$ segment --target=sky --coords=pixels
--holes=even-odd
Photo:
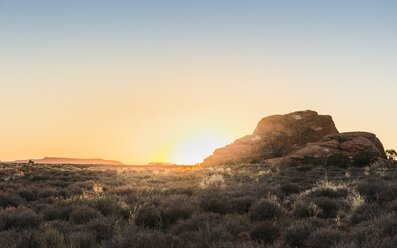
[[[130,164],[144,164],[151,161],[162,161],[192,164],[211,154],[212,149],[223,146],[242,136],[252,133],[259,120],[265,116],[309,109],[332,116],[339,131],[368,131],[377,134],[386,148],[397,148],[397,1],[335,0],[330,1],[202,0],[132,0],[128,1],[80,0],[0,0],[0,160],[5,161],[49,156],[114,159]]]

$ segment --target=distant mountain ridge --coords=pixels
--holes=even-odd
[[[114,160],[108,160],[97,158],[90,159],[70,158],[50,157],[46,157],[42,159],[32,159],[35,163],[40,164],[94,164],[115,165],[124,165],[122,162]],[[28,163],[29,159],[27,160],[18,160],[12,162],[16,163]]]

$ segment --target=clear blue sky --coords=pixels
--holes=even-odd
[[[397,117],[395,109],[397,105],[397,1],[254,1],[250,0],[110,1],[94,0],[42,1],[0,0],[0,112],[2,119],[0,126],[0,160],[46,156],[99,157],[118,159],[130,163],[143,163],[155,159],[181,161],[185,159],[169,155],[179,141],[205,133],[216,133],[220,137],[218,146],[252,132],[260,118],[267,115],[305,109],[313,109],[323,114],[332,114],[340,131],[365,130],[376,133],[388,148],[397,148]]]

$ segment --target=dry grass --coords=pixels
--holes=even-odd
[[[124,166],[44,165],[0,164],[0,247],[93,247],[97,248],[132,247],[322,247],[395,247],[397,232],[397,169],[386,162],[366,167],[356,167],[342,168],[325,164],[294,164],[277,167],[265,164],[241,164],[212,167],[152,166]]]

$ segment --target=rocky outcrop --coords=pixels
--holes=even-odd
[[[320,141],[307,143],[303,148],[287,156],[292,159],[302,159],[305,157],[326,157],[331,154],[340,153],[352,157],[356,153],[362,151],[376,152],[381,158],[387,158],[382,144],[375,134],[366,132],[346,132],[344,133],[334,134],[323,137]]]
[[[339,133],[335,126],[331,116],[327,115],[319,115],[314,111],[307,110],[295,112],[284,115],[275,115],[263,118],[258,124],[252,135],[248,135],[235,141],[231,144],[219,149],[215,150],[213,154],[204,160],[203,165],[218,164],[232,162],[249,162],[253,160],[261,160],[269,157],[269,149],[265,149],[271,142],[282,142],[285,150],[289,152],[294,152],[300,149],[309,142],[315,142],[330,134],[337,134]],[[274,140],[275,137],[281,140]]]

